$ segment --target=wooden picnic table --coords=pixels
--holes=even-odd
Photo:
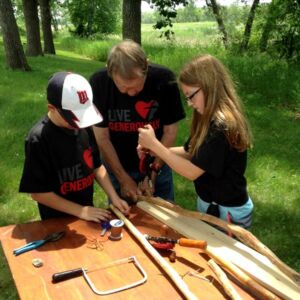
[[[40,300],[47,299],[97,299],[101,297],[107,299],[167,299],[180,299],[184,298],[165,273],[144,250],[137,240],[124,227],[122,232],[123,236],[120,241],[113,241],[108,238],[109,232],[103,237],[100,236],[101,228],[99,224],[70,217],[70,218],[53,219],[22,224],[5,226],[0,228],[0,240],[14,280],[20,299]],[[83,267],[90,269],[134,255],[149,277],[145,284],[107,296],[100,296],[95,294],[82,276],[53,284],[52,275],[57,272]],[[177,256],[176,262],[169,264],[182,276],[189,271],[198,271],[199,276],[210,280],[204,280],[197,277],[187,275],[182,278],[193,293],[200,299],[228,299],[222,287],[207,264],[208,257],[198,249],[187,248],[176,245],[175,249]],[[89,272],[88,275],[98,290],[107,290],[128,284],[143,278],[132,264],[122,264],[120,265]],[[163,224],[137,207],[132,207],[129,219],[143,234],[159,236],[166,231]],[[64,230],[66,236],[55,242],[50,242],[36,249],[17,256],[13,256],[13,250],[33,241],[42,239],[48,234]],[[232,282],[242,299],[255,299],[231,277]],[[31,261],[36,258],[42,259],[44,265],[38,268],[34,267]],[[167,227],[167,237],[177,238],[181,237],[174,231]],[[162,254],[168,262],[168,252],[164,251]],[[98,249],[94,248],[95,244],[95,239],[99,242]]]

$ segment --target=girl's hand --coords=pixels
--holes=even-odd
[[[139,145],[143,148],[149,149],[151,150],[153,146],[153,145],[157,139],[156,138],[155,133],[151,125],[150,124],[146,124],[144,128],[140,128],[138,129],[139,133],[139,139],[138,141]]]

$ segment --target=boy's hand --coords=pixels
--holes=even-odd
[[[79,217],[87,221],[92,221],[96,222],[107,221],[111,219],[112,217],[111,213],[107,210],[90,206],[83,206]]]

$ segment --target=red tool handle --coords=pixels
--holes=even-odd
[[[177,242],[180,246],[191,247],[195,248],[206,249],[207,247],[207,242],[204,240],[194,240],[183,238],[179,238]]]
[[[52,275],[52,282],[55,283],[72,278],[80,276],[83,274],[83,269],[81,268],[76,268],[78,269],[74,269],[66,271],[56,273]]]

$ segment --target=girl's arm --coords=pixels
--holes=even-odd
[[[145,128],[139,128],[139,143],[143,149],[148,149],[163,160],[167,164],[176,172],[182,176],[188,179],[193,181],[203,174],[205,170],[203,170],[192,163],[188,154],[184,154],[184,150],[183,147],[176,147],[169,149],[162,145],[159,141],[155,136],[155,133],[151,125],[146,125]]]

